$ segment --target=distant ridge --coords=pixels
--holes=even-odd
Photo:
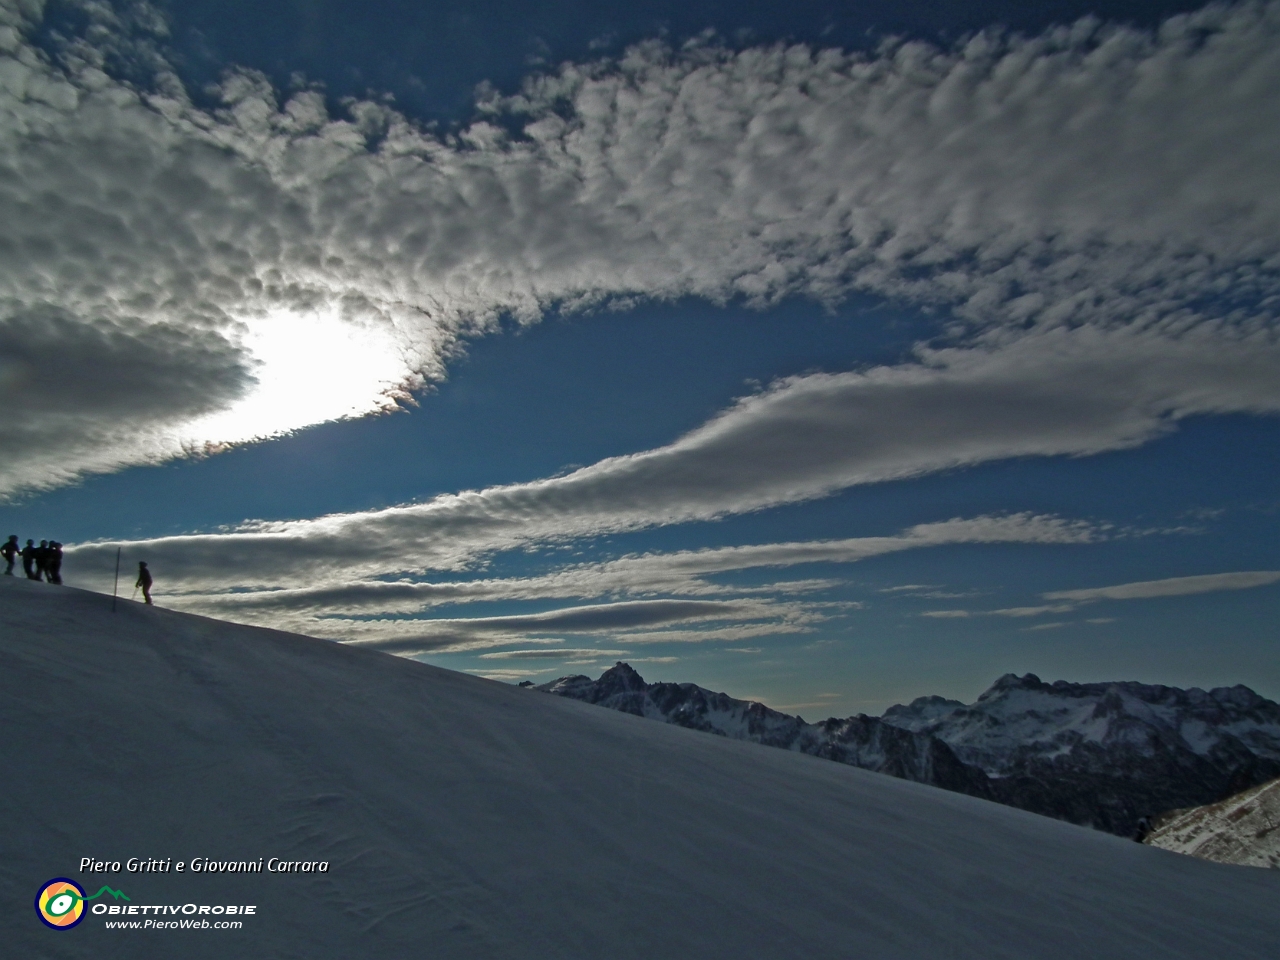
[[[1215,802],[1249,786],[1280,775],[1280,706],[1243,686],[1202,691],[1128,682],[1088,684],[1044,683],[1034,675],[1005,674],[972,705],[933,696],[890,708],[881,718],[859,715],[815,723],[688,683],[646,683],[632,667],[620,662],[596,680],[580,675],[561,678],[536,689],[689,728],[795,751],[963,793],[1124,836],[1134,836],[1140,821],[1171,809]]]

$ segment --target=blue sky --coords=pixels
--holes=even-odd
[[[689,680],[813,717],[870,711],[931,692],[969,700],[1002,672],[1207,686],[1241,683],[1280,697],[1277,663],[1280,231],[1279,5],[1030,4],[495,4],[469,12],[400,3],[108,5],[0,2],[0,155],[7,234],[0,269],[0,381],[8,386],[0,513],[13,533],[69,543],[66,582],[108,591],[115,548],[152,564],[164,605],[378,647],[506,680],[543,680],[630,660],[649,679]]]

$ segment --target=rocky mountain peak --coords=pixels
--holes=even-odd
[[[995,697],[1012,690],[1034,690],[1048,687],[1034,673],[1028,673],[1021,677],[1013,673],[1007,673],[997,679],[991,687],[978,697],[978,701],[984,701]]]
[[[1242,684],[1238,684],[1231,687],[1218,687],[1209,691],[1209,697],[1220,704],[1246,710],[1252,710],[1272,703],[1259,695],[1249,687]]]
[[[627,663],[619,661],[615,665],[604,672],[597,682],[606,695],[618,693],[643,691],[647,688],[647,684],[638,672]]]

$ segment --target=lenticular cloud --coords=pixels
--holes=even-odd
[[[483,95],[474,123],[452,136],[429,133],[383,103],[362,102],[333,117],[315,90],[284,95],[249,70],[227,73],[216,110],[197,107],[163,57],[163,22],[136,6],[128,17],[102,4],[85,5],[91,30],[50,49],[32,41],[42,6],[31,0],[0,0],[0,344],[0,378],[13,402],[1,429],[0,492],[52,486],[78,476],[278,434],[316,422],[391,410],[443,370],[459,338],[487,331],[502,314],[532,323],[545,309],[690,295],[766,305],[793,294],[834,302],[855,289],[941,308],[954,349],[990,358],[1050,329],[1121,328],[1140,354],[1194,334],[1198,351],[1269,355],[1280,272],[1280,4],[1213,6],[1145,32],[1085,21],[1026,39],[988,32],[948,48],[891,42],[868,54],[783,46],[737,50],[640,44],[618,60],[572,65],[530,80],[517,96]],[[68,392],[47,397],[53,369]],[[1248,396],[1229,409],[1271,408]]]

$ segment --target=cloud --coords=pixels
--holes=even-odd
[[[1156,598],[1189,595],[1211,592],[1247,589],[1280,582],[1280,571],[1240,571],[1216,574],[1181,577],[1129,583],[1112,586],[1052,592],[1043,594],[1045,599],[1086,603],[1101,600],[1120,600]]]
[[[551,672],[552,668],[547,668],[538,670],[520,669],[492,668],[487,667],[468,669],[464,672],[475,674],[493,680],[509,683],[514,683]]]
[[[204,552],[185,558],[186,566],[170,562],[193,537],[126,544],[129,565],[140,555],[166,576],[169,604],[184,610],[352,642],[375,642],[396,650],[474,650],[552,634],[599,634],[630,644],[736,642],[752,638],[813,632],[816,624],[860,608],[861,604],[795,598],[841,583],[827,579],[787,581],[745,587],[707,578],[744,570],[816,563],[850,563],[905,550],[972,543],[1085,544],[1107,538],[1108,527],[1051,516],[1022,513],[919,523],[893,536],[774,543],[631,555],[601,562],[563,565],[537,576],[443,581],[350,579],[350,569],[337,568],[329,585],[279,587],[282,570],[305,583],[301,561],[313,547],[306,535],[277,547],[294,551],[295,566],[278,563],[259,579],[243,535],[196,537]],[[533,613],[492,617],[423,617],[438,606],[483,602],[544,601],[554,599],[588,600],[607,597],[612,601]],[[86,563],[114,561],[113,544],[68,547],[79,585],[89,580],[83,572]],[[384,553],[382,572],[409,563],[412,552]],[[338,545],[333,552],[347,562],[360,548],[354,538],[348,546]],[[239,570],[240,587],[226,591],[227,569]],[[103,565],[96,586],[109,589],[111,565]],[[372,537],[385,547],[390,534],[385,532]]]
[[[714,628],[669,629],[653,631],[630,631],[616,636],[618,640],[633,645],[680,643],[734,643],[748,639],[783,636],[813,632],[816,624],[826,618],[800,608],[789,611],[790,616],[782,616],[764,623],[746,623]]]
[[[164,59],[162,19],[144,5],[82,4],[90,31],[41,50],[35,44],[40,5],[0,1],[0,336],[17,359],[2,375],[32,384],[50,350],[66,359],[59,378],[82,385],[54,417],[42,406],[43,386],[10,392],[21,440],[0,466],[0,491],[52,486],[84,473],[199,452],[329,419],[389,410],[445,367],[462,338],[489,330],[503,313],[531,323],[545,310],[688,296],[768,304],[797,293],[833,303],[855,290],[934,307],[950,338],[903,365],[783,380],[665,448],[604,462],[561,479],[437,504],[461,537],[477,525],[515,530],[526,499],[538,517],[565,510],[583,518],[571,535],[601,527],[582,507],[595,501],[616,528],[717,515],[822,495],[841,488],[1018,455],[1079,455],[1141,443],[1195,413],[1280,410],[1275,308],[1280,289],[1280,171],[1274,161],[1280,118],[1280,4],[1211,6],[1148,32],[1086,20],[1027,38],[987,31],[948,47],[891,42],[868,54],[782,45],[736,51],[642,43],[621,56],[532,77],[517,96],[484,95],[481,119],[454,135],[436,135],[378,101],[356,103],[334,118],[314,90],[283,96],[252,71],[228,71],[215,109],[198,109]],[[112,399],[139,416],[138,430],[125,430],[92,399],[106,389],[92,359],[94,338],[140,347]]]
[[[1054,605],[1029,606],[1006,608],[986,611],[991,615],[1019,618],[1033,616],[1038,616],[1050,613],[1065,613],[1073,610],[1074,606],[1070,604],[1056,604]]]
[[[1234,572],[1143,581],[1104,587],[1048,592],[1041,595],[1046,600],[1066,602],[1047,605],[1017,607],[980,611],[958,609],[925,611],[920,616],[935,618],[965,618],[979,616],[1025,617],[1072,612],[1080,605],[1105,600],[1146,599],[1190,595],[1220,591],[1248,589],[1280,582],[1280,571],[1240,571]],[[1098,624],[1113,622],[1113,618],[1091,618],[1086,622]],[[1041,624],[1030,629],[1046,629],[1064,624]]]
[[[356,580],[395,572],[462,571],[486,554],[524,544],[679,522],[675,503],[664,503],[641,520],[618,503],[613,513],[602,507],[602,496],[584,500],[561,486],[573,476],[437,498],[425,504],[250,527],[244,531],[133,541],[124,547],[166,572],[173,589],[222,590],[238,586],[260,590],[271,583],[293,589],[227,595],[227,605],[274,607],[326,603],[348,608],[412,609],[470,600],[599,595],[611,591],[689,593],[715,593],[720,590],[701,576],[759,567],[787,567],[802,563],[849,563],[901,550],[957,543],[1088,543],[1106,532],[1083,522],[1026,514],[961,518],[913,526],[900,535],[753,545],[623,557],[599,564],[578,564],[536,579],[405,582]],[[83,571],[96,570],[97,582],[110,575],[117,543],[77,544],[67,550]],[[297,589],[298,582],[334,581],[338,584]]]
[[[587,633],[631,628],[671,622],[760,616],[762,609],[758,604],[732,602],[675,600],[649,600],[582,606],[533,614],[446,621],[441,622],[464,625],[471,630],[485,630],[489,629],[550,632]]]
[[[959,609],[936,610],[922,612],[921,616],[933,618],[966,618],[976,616],[999,616],[1017,618],[1032,617],[1052,613],[1064,613],[1073,611],[1075,607],[1072,603],[1063,604],[1015,607],[978,611]]]
[[[622,650],[609,650],[590,648],[552,648],[526,650],[506,650],[480,654],[480,659],[547,659],[564,660],[606,657],[619,657],[626,656],[628,651]]]
[[[651,600],[575,606],[537,613],[486,617],[377,620],[302,616],[273,618],[272,624],[284,629],[407,654],[429,652],[468,652],[515,644],[536,644],[548,647],[547,658],[562,654],[560,634],[604,636],[631,643],[631,630],[658,625],[707,623],[719,621],[769,621],[761,626],[768,632],[787,632],[776,627],[794,619],[815,619],[815,615],[788,604],[758,598],[726,601]]]
[[[130,464],[137,451],[150,458],[203,450],[165,437],[172,419],[208,416],[242,396],[253,384],[252,369],[226,341],[211,332],[162,321],[143,326],[126,318],[92,317],[79,320],[55,305],[43,304],[6,310],[0,305],[0,389],[12,400],[0,422],[0,449],[23,466],[34,486],[50,486],[74,480],[76,469],[67,465],[74,460],[85,469],[108,471]]]
[[[1280,400],[1280,367],[1271,370],[1274,351],[1250,338],[1234,346],[1230,364],[1197,333],[1178,341],[1146,340],[1133,334],[1052,331],[1039,339],[1061,341],[1066,359],[1051,349],[1033,349],[1028,337],[979,364],[973,351],[959,351],[956,368],[881,368],[864,373],[804,376],[748,399],[666,447],[601,461],[559,477],[438,497],[423,504],[285,523],[251,525],[236,533],[168,538],[137,544],[180,579],[214,568],[253,582],[323,577],[340,568],[356,575],[464,569],[480,555],[542,540],[591,536],[728,516],[828,494],[848,486],[906,477],[1008,456],[1092,453],[1132,445],[1168,429],[1178,416],[1254,405],[1260,412]],[[84,547],[86,561],[103,563],[115,546]],[[1085,340],[1094,342],[1085,359],[1071,352]]]

